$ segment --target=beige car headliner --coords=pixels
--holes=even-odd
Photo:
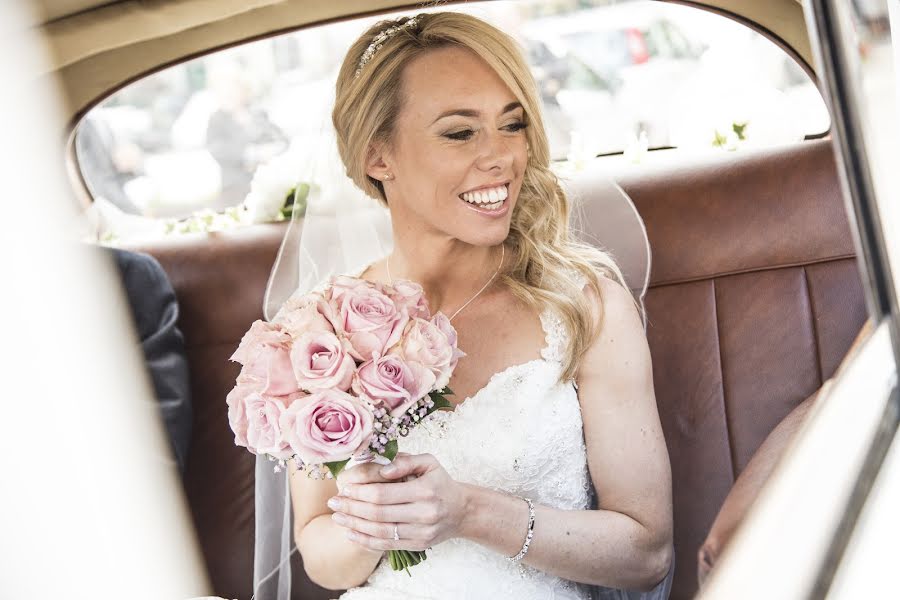
[[[47,41],[50,57],[50,69],[57,74],[65,95],[65,115],[72,123],[95,103],[126,84],[162,67],[223,47],[313,24],[343,19],[349,16],[380,13],[407,8],[412,11],[426,3],[400,0],[32,0],[35,13],[34,27]],[[707,6],[752,23],[789,48],[808,64],[813,62],[801,4],[798,0],[711,0],[682,3]]]

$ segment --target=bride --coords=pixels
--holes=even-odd
[[[568,202],[549,166],[549,152],[534,82],[516,45],[505,33],[474,17],[448,11],[375,24],[351,46],[340,71],[332,117],[341,158],[352,182],[390,210],[395,250],[360,275],[372,281],[412,280],[423,285],[431,310],[450,315],[466,358],[460,360],[451,382],[453,410],[441,411],[400,441],[401,453],[390,467],[367,463],[342,472],[336,481],[293,473],[290,480],[295,540],[309,578],[328,589],[349,589],[340,600],[385,600],[405,598],[587,598],[598,591],[610,598],[666,598],[671,584],[672,542],[671,473],[653,390],[651,361],[639,310],[610,255],[572,240],[568,227]],[[391,570],[385,555],[390,549],[427,550],[428,559],[406,572]]]

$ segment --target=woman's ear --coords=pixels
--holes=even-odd
[[[385,154],[383,144],[371,145],[367,154],[366,163],[366,172],[368,176],[380,181],[389,180],[393,178],[393,174],[388,164],[388,159]]]

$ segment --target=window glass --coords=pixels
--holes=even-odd
[[[464,10],[491,21],[516,38],[525,50],[543,102],[545,122],[555,160],[625,152],[642,142],[651,149],[669,147],[719,152],[747,146],[796,141],[828,129],[828,114],[814,85],[790,56],[761,35],[729,19],[691,7],[644,1],[514,0],[443,6],[433,10]],[[256,169],[287,153],[309,151],[330,108],[334,77],[349,44],[365,28],[385,15],[311,28],[217,52],[153,74],[115,93],[88,113],[77,129],[76,154],[88,188],[108,213],[137,215],[172,222],[203,210],[219,214],[246,201]]]

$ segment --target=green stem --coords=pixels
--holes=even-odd
[[[397,559],[397,554],[393,551],[388,551],[388,557],[392,570],[396,571],[400,569]]]

